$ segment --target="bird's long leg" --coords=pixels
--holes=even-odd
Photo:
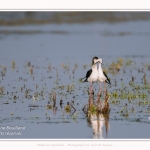
[[[102,89],[101,81],[100,83],[99,81],[100,90],[98,94],[99,95],[101,95]]]
[[[106,81],[104,81],[104,91],[106,94]]]
[[[89,92],[91,95],[92,91],[93,81],[92,83],[91,81],[90,86]]]

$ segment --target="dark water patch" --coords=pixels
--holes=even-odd
[[[59,124],[70,123],[70,121],[47,121],[43,122],[36,122],[39,124]]]
[[[33,30],[2,30],[1,29],[0,34],[9,35],[14,35],[12,34],[21,35],[27,35],[25,34],[29,35],[32,34],[30,35],[34,34],[32,35],[39,34],[61,34],[59,35],[70,34],[66,31],[57,30],[51,31],[47,31]]]
[[[39,105],[35,105],[32,104],[28,105],[28,107],[41,107]]]
[[[60,34],[61,35],[68,34],[68,32],[67,31],[55,30],[54,31],[50,31],[51,34]]]
[[[113,37],[120,36],[118,37],[129,36],[137,36],[135,37],[142,36],[150,36],[150,33],[148,32],[143,33],[141,32],[142,33],[138,32],[122,32],[124,31],[116,33],[115,31],[115,33],[108,31],[103,31],[105,32],[101,32],[100,34],[105,37]]]

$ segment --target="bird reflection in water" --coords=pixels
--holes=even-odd
[[[88,124],[92,127],[93,131],[93,138],[108,138],[109,122],[109,115],[110,111],[109,104],[109,97],[107,92],[107,88],[104,96],[104,100],[102,100],[102,99],[98,94],[96,99],[93,98],[95,97],[91,94],[90,96],[89,94],[88,104],[85,105],[82,110],[83,110],[83,111],[86,115],[87,116]],[[105,134],[106,136],[104,137],[103,129],[105,126],[105,133],[107,134]]]

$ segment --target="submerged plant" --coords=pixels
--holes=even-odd
[[[4,95],[4,86],[1,86],[0,89],[0,94],[1,96]]]
[[[16,64],[16,63],[13,59],[12,64],[12,68],[14,71]]]
[[[46,105],[47,110],[54,108],[52,106],[52,105]]]
[[[89,109],[89,113],[92,114],[96,114],[98,110],[96,105],[94,105],[92,104]]]
[[[70,113],[71,112],[71,108],[70,105],[66,105],[65,107],[65,111],[66,113]]]
[[[117,92],[114,92],[111,94],[113,98],[117,99],[119,96]]]

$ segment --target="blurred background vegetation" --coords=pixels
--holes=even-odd
[[[1,10],[0,15],[0,25],[2,26],[11,25],[15,25],[34,24],[40,24],[53,23],[57,24],[66,23],[87,23],[98,22],[111,23],[115,23],[129,21],[150,20],[150,12],[142,11],[113,11],[109,12],[101,11],[93,11],[89,12],[77,11],[74,12],[70,11],[57,11],[31,11],[33,12],[28,11],[26,12],[22,11],[18,12],[19,11],[15,11],[9,12],[11,11],[3,12]]]

